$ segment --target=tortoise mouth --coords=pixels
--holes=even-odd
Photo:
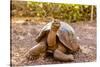
[[[56,31],[58,30],[60,26],[53,26],[52,25],[51,30]]]

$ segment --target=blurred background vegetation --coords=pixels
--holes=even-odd
[[[45,18],[51,18],[49,17],[58,19],[69,22],[86,21],[91,21],[96,20],[96,6],[94,5],[87,5],[73,4],[56,3],[41,2],[24,1],[12,1],[11,4],[12,5],[11,8],[11,17],[38,17],[43,18],[47,19]]]

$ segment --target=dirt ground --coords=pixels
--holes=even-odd
[[[11,59],[12,65],[34,65],[49,64],[70,63],[74,63],[87,62],[91,62],[96,61],[96,24],[95,20],[94,22],[88,22],[72,23],[70,24],[75,30],[76,33],[79,38],[79,43],[82,49],[83,49],[82,52],[77,52],[79,53],[74,54],[75,58],[75,60],[71,62],[63,62],[56,60],[52,57],[46,57],[44,60],[40,58],[36,60],[26,62],[26,60],[24,63],[20,64],[21,60],[22,60],[25,53],[31,48],[38,43],[36,41],[35,43],[35,38],[38,34],[41,29],[46,23],[44,22],[43,21],[40,25],[39,22],[35,21],[37,22],[28,23],[30,24],[24,24],[20,22],[24,22],[22,21],[12,21],[11,28]]]

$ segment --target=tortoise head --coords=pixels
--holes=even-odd
[[[59,28],[60,26],[60,21],[56,19],[55,19],[52,24],[51,26],[51,30],[55,31],[56,33]]]

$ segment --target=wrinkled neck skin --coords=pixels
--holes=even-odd
[[[49,34],[51,31],[51,33],[55,33],[56,35],[57,31],[55,30],[50,30]]]
[[[57,33],[58,29],[53,29],[51,28],[50,32],[52,32]]]
[[[51,44],[52,42],[53,45],[56,44],[56,38],[57,30],[59,29],[51,28],[50,32],[49,30],[48,39],[48,43]]]
[[[50,30],[48,35],[47,42],[48,40],[48,45],[55,45],[56,43],[56,35],[57,31]]]
[[[47,42],[48,44],[48,50],[55,50],[57,48],[56,39],[56,35],[57,31],[50,30],[48,34]]]
[[[56,35],[57,31],[51,30],[50,29],[48,36],[50,39],[51,40],[56,40]]]

